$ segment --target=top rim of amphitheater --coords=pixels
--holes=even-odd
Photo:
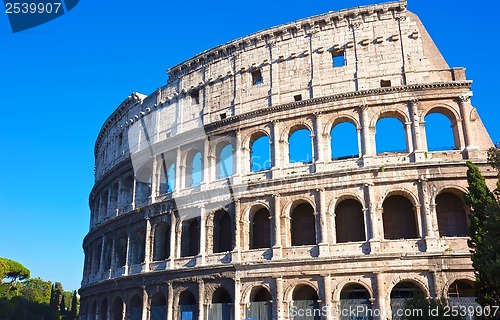
[[[214,52],[228,47],[235,46],[239,43],[272,33],[276,31],[297,25],[303,24],[306,22],[313,24],[317,21],[325,20],[325,18],[329,18],[351,16],[367,12],[372,12],[384,10],[392,10],[397,9],[401,11],[407,10],[407,0],[399,0],[397,1],[382,2],[378,4],[365,5],[352,8],[348,8],[307,17],[298,20],[267,28],[233,40],[223,44],[213,47],[202,52],[167,69],[167,74],[172,75],[184,66],[189,64]]]

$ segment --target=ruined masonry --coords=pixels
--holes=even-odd
[[[449,68],[416,14],[407,11],[405,0],[327,13],[260,31],[209,50],[168,69],[168,83],[148,96],[133,92],[106,120],[95,143],[95,184],[88,199],[91,210],[90,229],[83,242],[85,262],[81,293],[81,319],[184,319],[352,319],[344,311],[355,308],[376,319],[396,319],[404,300],[420,293],[427,297],[446,297],[454,305],[474,306],[474,276],[467,244],[468,212],[463,199],[467,189],[465,160],[470,159],[479,165],[491,186],[496,182],[495,174],[487,170],[486,151],[493,144],[470,100],[472,92],[463,68]],[[381,132],[380,119],[389,119],[400,127],[399,134],[406,145],[404,150],[385,150],[377,137]],[[438,131],[448,135],[455,145],[439,148],[433,147],[429,116],[440,117],[450,124]],[[356,153],[342,153],[338,141],[351,141]],[[352,134],[336,135],[339,127]],[[298,146],[295,136],[306,136]],[[305,158],[294,157],[302,151]]]

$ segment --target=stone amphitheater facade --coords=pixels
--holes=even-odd
[[[471,159],[481,167],[492,185],[496,175],[487,170],[486,150],[493,145],[474,107],[470,104],[471,86],[463,68],[449,68],[417,16],[407,10],[405,0],[328,13],[267,29],[211,49],[168,69],[168,83],[148,96],[133,93],[106,120],[95,143],[95,184],[90,195],[91,227],[83,242],[85,262],[81,293],[81,319],[351,319],[343,312],[353,306],[362,306],[378,319],[395,318],[400,301],[419,292],[428,297],[473,298],[472,282],[474,278],[467,242],[467,211],[463,197],[467,189],[465,160]],[[407,150],[381,153],[375,139],[378,120],[390,117],[400,122]],[[425,116],[438,113],[449,119],[454,146],[445,150],[431,151]],[[332,138],[335,127],[343,124],[352,125],[357,154],[332,157],[338,139]],[[256,167],[254,146],[259,140],[269,162]],[[310,149],[311,159],[291,160],[292,149]],[[290,138],[299,131],[311,137],[299,145]]]

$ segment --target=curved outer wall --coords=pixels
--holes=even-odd
[[[168,84],[148,96],[135,93],[128,97],[106,121],[96,141],[95,184],[89,199],[91,211],[90,231],[84,239],[85,265],[81,291],[82,319],[129,318],[155,319],[154,311],[178,320],[183,305],[193,304],[200,319],[212,316],[215,303],[229,301],[233,318],[244,319],[259,287],[270,293],[272,318],[293,319],[291,311],[300,289],[308,286],[315,291],[320,305],[337,311],[348,287],[358,283],[366,290],[371,306],[390,316],[394,287],[401,283],[412,283],[428,297],[448,296],[450,285],[457,280],[470,281],[474,276],[465,234],[455,220],[442,218],[438,210],[467,215],[462,196],[467,189],[465,160],[471,159],[486,170],[486,151],[492,143],[475,109],[470,105],[470,85],[462,68],[450,69],[415,14],[407,11],[405,1],[357,8],[308,18],[253,34],[202,53],[170,69]],[[390,117],[400,121],[404,130],[406,151],[377,153],[375,134],[378,119]],[[455,146],[449,150],[429,151],[424,116],[439,112],[450,120]],[[332,159],[330,131],[344,121],[355,127],[359,155]],[[312,148],[310,161],[292,162],[289,158],[289,136],[301,129],[309,130]],[[270,167],[257,172],[251,168],[252,143],[261,136],[269,139]],[[358,228],[340,219],[346,206],[359,213]],[[227,178],[221,171],[221,153],[228,144],[232,152]],[[193,154],[201,153],[199,172],[194,173]],[[257,222],[258,212],[267,212],[267,223]],[[360,232],[357,239],[347,237],[345,230]],[[188,291],[195,299],[188,303],[182,299]],[[397,220],[408,210],[410,220]],[[303,221],[303,229],[297,232],[296,221]],[[495,176],[489,172],[488,181],[494,183]],[[394,198],[402,203],[391,206]],[[448,204],[455,209],[443,210]]]

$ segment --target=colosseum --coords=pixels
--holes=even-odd
[[[168,83],[148,96],[134,92],[118,106],[103,125],[95,144],[95,183],[89,198],[91,212],[90,229],[84,240],[85,262],[81,293],[81,319],[181,319],[398,319],[404,300],[418,294],[431,298],[448,297],[450,304],[474,306],[474,274],[467,245],[468,209],[464,204],[466,159],[476,162],[492,185],[497,175],[487,169],[486,151],[493,144],[474,107],[470,104],[472,82],[466,79],[465,68],[450,68],[416,15],[408,11],[406,0],[331,12],[260,31],[201,53],[168,70]],[[430,118],[436,116],[445,122],[438,135],[448,135],[453,145],[434,147]],[[379,140],[388,129],[390,140],[403,140],[403,147],[393,148]],[[386,119],[392,126],[381,126]]]

